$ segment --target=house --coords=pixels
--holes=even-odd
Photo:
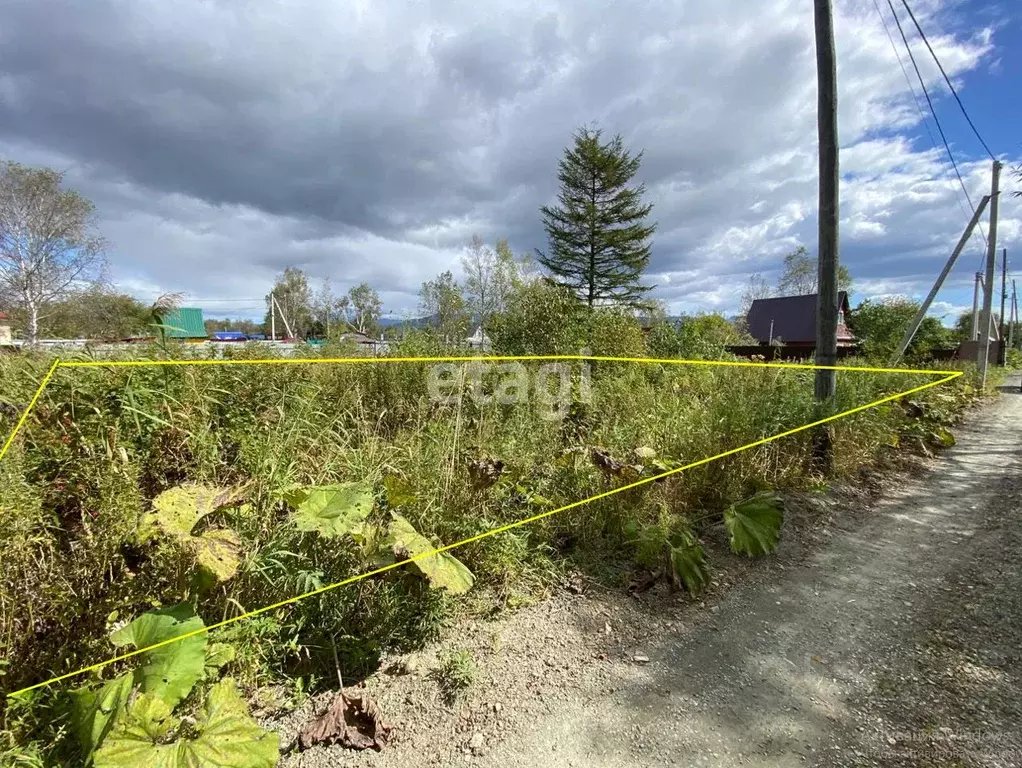
[[[472,349],[486,352],[493,348],[489,338],[483,331],[481,326],[477,326],[475,332],[470,336],[465,339],[465,343]]]
[[[161,318],[161,322],[164,327],[166,338],[187,341],[204,341],[209,338],[205,328],[202,308],[178,308],[167,311]]]
[[[748,331],[761,345],[773,345],[782,344],[788,347],[803,347],[808,349],[815,348],[817,308],[817,294],[804,295],[753,300],[746,319]],[[839,348],[855,346],[855,338],[847,326],[845,319],[849,311],[847,293],[841,290],[838,297],[838,309],[837,342]]]
[[[386,352],[390,345],[385,341],[375,339],[364,333],[355,331],[353,332],[345,333],[340,336],[341,343],[354,343],[366,354],[375,354],[381,352]]]

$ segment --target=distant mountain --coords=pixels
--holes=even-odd
[[[416,328],[426,327],[435,324],[435,316],[427,316],[429,317],[411,318],[406,319],[402,318],[386,317],[381,318],[377,323],[382,327],[390,327],[403,325],[407,327]]]

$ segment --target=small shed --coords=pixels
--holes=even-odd
[[[803,346],[808,348],[815,347],[817,307],[817,293],[754,300],[747,315],[748,332],[762,345],[776,344],[779,339],[786,346]],[[847,292],[841,291],[838,297],[837,343],[840,348],[855,345],[855,338],[845,323],[849,308]]]
[[[165,326],[166,338],[189,340],[207,340],[208,336],[204,323],[203,312],[201,308],[178,308],[169,311],[161,317],[161,322]]]

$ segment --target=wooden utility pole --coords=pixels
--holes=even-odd
[[[275,341],[275,300],[272,291],[270,295],[271,305],[271,341]]]
[[[815,363],[819,366],[835,366],[837,361],[837,329],[838,307],[837,273],[838,263],[838,197],[839,163],[838,154],[836,61],[831,0],[814,0],[815,35],[818,95],[819,208],[818,214],[818,301]],[[814,393],[822,414],[832,407],[836,386],[836,371],[816,369]],[[821,470],[829,474],[833,470],[832,433],[829,425],[822,425],[814,437],[814,455]]]
[[[992,312],[993,290],[996,255],[996,247],[998,216],[999,182],[1001,162],[994,160],[992,170],[991,200],[990,207],[990,230],[988,236],[988,244],[984,290],[984,302],[979,324],[980,332],[984,334],[978,347],[977,360],[982,376],[982,385],[985,389],[988,363],[990,334],[992,327]]]
[[[1006,359],[1006,349],[1005,338],[1006,334],[1005,313],[1005,304],[1007,297],[1006,285],[1007,265],[1006,261],[1007,257],[1006,253],[1006,249],[1002,249],[1002,271],[1001,298],[998,328],[999,351],[998,358],[998,365],[1004,366]]]
[[[972,341],[976,341],[978,338],[979,306],[979,296],[983,277],[981,272],[976,272],[974,280],[974,291],[970,338]]]
[[[1011,311],[1008,332],[1008,348],[1013,350],[1013,337],[1014,327],[1018,319],[1017,298],[1015,281],[1013,278],[1012,283]]]
[[[1015,291],[1015,281],[1013,278],[1012,283],[1012,315],[1011,319],[1008,323],[1008,349],[1012,350],[1015,349],[1015,325],[1019,320],[1019,306]]]

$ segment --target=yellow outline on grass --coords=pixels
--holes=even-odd
[[[963,371],[938,371],[919,369],[871,368],[848,366],[819,366],[808,364],[632,358],[574,355],[554,355],[550,356],[489,356],[382,358],[313,358],[258,360],[198,360],[61,362],[58,358],[52,365],[0,453],[0,460],[7,451],[56,370],[60,368],[167,366],[186,365],[297,364],[328,363],[439,362],[553,361],[580,360],[749,367],[940,375],[940,379],[753,442],[623,486],[496,528],[456,542],[239,615],[149,646],[137,649],[7,694],[14,697],[195,636],[247,619],[403,566],[421,559],[434,556],[578,507],[682,472],[749,449],[810,429],[899,398],[945,383],[963,375]]]

